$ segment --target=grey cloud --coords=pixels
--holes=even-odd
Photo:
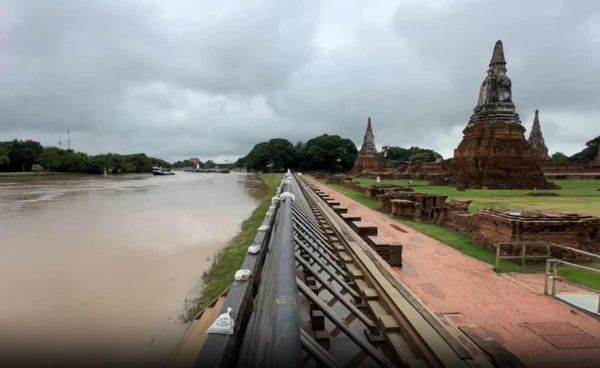
[[[258,141],[278,136],[297,142],[325,132],[350,137],[360,145],[367,117],[373,117],[377,145],[428,145],[450,156],[471,113],[496,39],[503,39],[516,104],[524,125],[530,128],[534,109],[540,108],[543,129],[551,151],[560,150],[572,153],[582,148],[586,140],[600,134],[597,87],[600,83],[600,6],[594,1],[484,1],[404,1],[395,6],[369,7],[371,3],[271,1],[250,2],[194,1],[163,2],[133,1],[7,1],[4,6],[5,22],[0,28],[0,139],[33,138],[52,145],[70,127],[75,148],[91,152],[145,152],[172,160],[191,156],[231,158],[244,154]]]

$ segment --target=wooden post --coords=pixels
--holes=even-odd
[[[500,253],[501,243],[497,243],[496,246],[496,253],[495,266],[495,270],[496,272],[500,272]]]
[[[522,244],[522,253],[521,257],[522,259],[521,270],[523,274],[525,271],[525,266],[526,258],[525,260],[526,254],[526,245],[524,244]]]

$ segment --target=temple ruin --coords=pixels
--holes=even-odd
[[[370,173],[376,173],[384,171],[384,166],[377,152],[373,131],[371,123],[371,119],[369,116],[368,122],[363,141],[363,143],[351,172],[354,175],[360,175]]]
[[[528,142],[531,148],[534,159],[538,161],[545,161],[549,159],[548,150],[547,146],[545,145],[545,141],[543,137],[539,120],[539,115],[538,110],[535,110],[535,115],[531,131],[528,140]]]
[[[487,74],[482,84],[478,102],[467,126],[463,131],[464,136],[454,154],[449,170],[452,176],[452,184],[459,188],[517,189],[521,188],[554,188],[554,184],[547,182],[533,155],[531,148],[524,136],[525,130],[516,111],[512,98],[511,80],[506,74],[506,65],[502,42],[497,40]]]

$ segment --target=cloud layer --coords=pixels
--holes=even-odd
[[[367,117],[372,116],[378,145],[416,145],[435,148],[448,158],[460,140],[461,132],[471,114],[495,41],[502,38],[513,85],[513,96],[524,125],[530,128],[535,108],[539,108],[542,127],[550,151],[578,152],[587,140],[600,134],[600,5],[595,1],[462,1],[406,1],[398,2],[346,1],[299,2],[295,1],[184,1],[172,2],[124,1],[14,1],[5,2],[0,13],[0,139],[33,138],[54,146],[69,127],[73,148],[89,152],[142,152],[172,160],[195,156],[205,159],[232,159],[246,153],[256,142],[277,136],[299,142],[325,132],[349,137],[360,145]]]

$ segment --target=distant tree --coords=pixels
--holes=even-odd
[[[213,160],[208,160],[204,163],[204,167],[207,168],[215,168],[216,166],[216,165]]]
[[[247,164],[247,156],[245,156],[237,159],[234,164],[233,167],[238,168],[245,168]]]
[[[16,140],[5,142],[0,142],[5,152],[3,155],[7,154],[8,158],[7,162],[5,158],[1,160],[5,164],[0,164],[0,169],[3,171],[31,171],[32,166],[36,163],[39,156],[43,151],[42,145],[38,142],[31,140],[23,141],[14,139]]]
[[[61,165],[62,161],[62,157],[64,154],[64,150],[54,147],[46,147],[40,156],[38,161],[46,170],[51,171],[58,171]]]
[[[410,161],[414,163],[421,163],[435,161],[435,158],[432,159],[433,155],[431,153],[427,152],[420,152],[410,157]]]
[[[353,142],[349,139],[341,137],[337,135],[329,135],[325,134],[318,137],[308,140],[301,150],[301,160],[300,165],[304,170],[346,171],[351,169],[357,157],[357,149]]]
[[[551,155],[550,159],[552,162],[556,162],[558,163],[563,162],[567,162],[569,158],[568,156],[561,152],[555,152],[555,153]]]
[[[380,155],[383,159],[389,163],[398,163],[407,161],[422,162],[431,162],[443,158],[440,154],[430,149],[426,149],[414,146],[407,149],[401,147],[389,146],[383,146]]]
[[[279,171],[284,169],[296,167],[298,159],[298,154],[295,148],[287,139],[275,138],[268,141],[257,144],[248,154],[245,159],[247,169],[253,171],[263,171],[268,165],[272,165],[274,170]]]
[[[587,142],[586,145],[587,147],[581,151],[573,155],[569,159],[569,161],[579,162],[586,163],[592,162],[595,160],[600,144],[600,136],[599,136]]]
[[[0,167],[5,166],[3,165],[8,165],[10,161],[9,156],[9,152],[8,148],[6,144],[2,142],[0,142]]]
[[[80,152],[76,152],[71,150],[66,150],[65,154],[62,158],[62,162],[59,171],[70,172],[86,172],[88,169],[88,158],[86,154]]]
[[[192,161],[191,161],[187,159],[186,160],[180,161],[173,163],[172,167],[177,168],[182,168],[191,167],[195,166]]]

